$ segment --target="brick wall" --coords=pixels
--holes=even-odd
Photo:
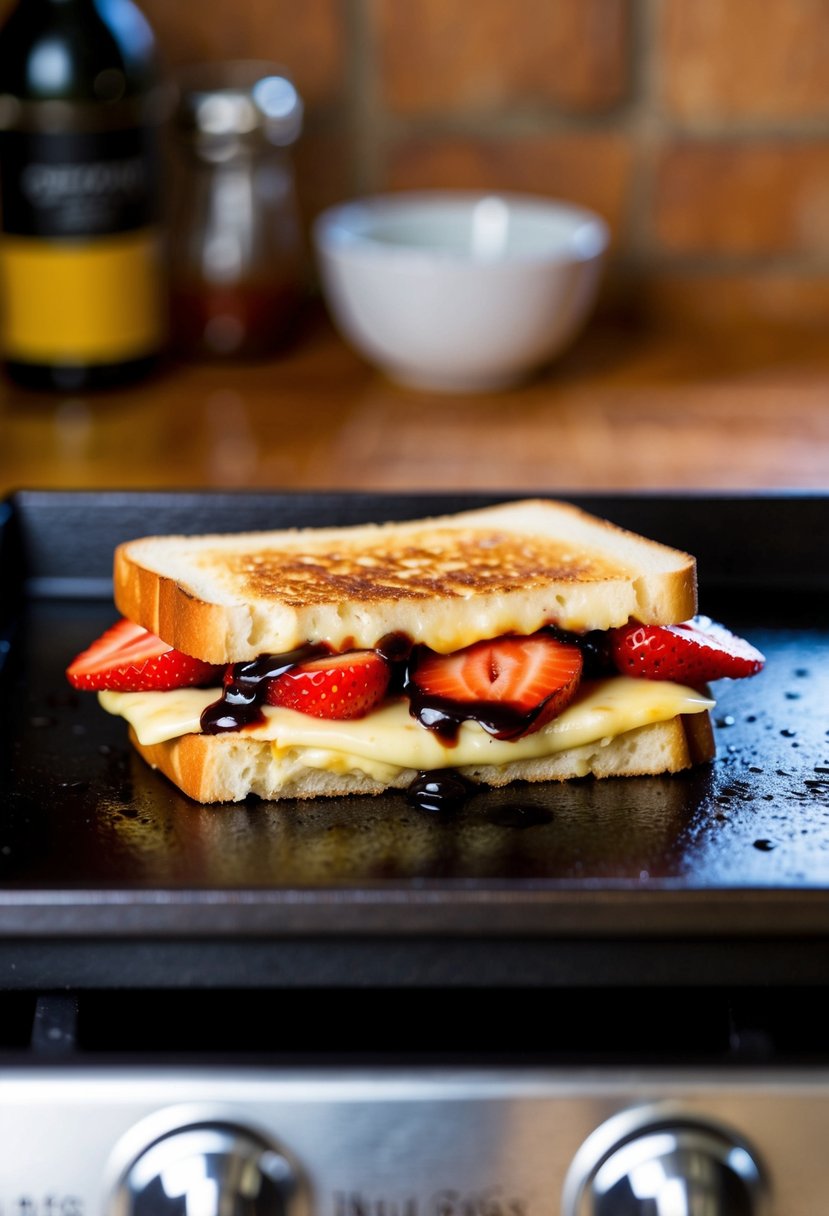
[[[277,59],[290,69],[307,103],[308,121],[297,159],[304,208],[309,216],[328,203],[367,191],[431,186],[501,188],[564,196],[595,208],[607,218],[613,231],[613,275],[620,297],[654,314],[702,320],[742,317],[749,313],[777,320],[822,324],[829,320],[829,0],[141,0],[170,66],[201,59],[256,56]]]

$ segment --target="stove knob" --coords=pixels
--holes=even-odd
[[[587,1141],[574,1162],[565,1186],[562,1216],[757,1216],[765,1210],[765,1184],[762,1171],[751,1150],[730,1134],[704,1123],[655,1123],[643,1126],[609,1145],[605,1127]]]
[[[284,1156],[254,1133],[234,1126],[216,1123],[187,1127],[164,1136],[144,1150],[123,1175],[112,1209],[112,1216],[291,1216],[298,1190],[296,1173]]]

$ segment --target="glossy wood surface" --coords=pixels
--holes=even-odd
[[[262,363],[170,363],[150,380],[118,392],[74,397],[40,396],[2,385],[0,400],[0,493],[18,488],[219,487],[370,489],[718,489],[829,488],[829,341],[824,333],[787,328],[681,332],[629,329],[596,321],[566,356],[533,383],[492,395],[443,395],[398,387],[363,362],[340,341],[323,317],[313,316],[291,348]]]

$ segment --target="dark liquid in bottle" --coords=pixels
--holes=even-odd
[[[155,366],[165,340],[165,319],[159,227],[159,136],[162,94],[152,33],[132,0],[23,0],[14,7],[0,32],[0,78],[6,103],[0,107],[0,185],[2,200],[0,331],[4,364],[9,378],[26,387],[71,392],[119,384],[144,375]]]

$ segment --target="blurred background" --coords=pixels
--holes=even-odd
[[[297,149],[298,187],[306,217],[346,197],[383,190],[440,186],[529,191],[572,199],[597,210],[612,226],[615,280],[623,276],[629,306],[662,317],[668,313],[700,319],[759,317],[823,327],[829,318],[829,7],[827,0],[765,0],[759,11],[755,0],[397,0],[204,0],[198,5],[142,0],[168,64],[254,55],[285,63],[306,103],[306,131]]]
[[[537,380],[507,394],[476,398],[432,397],[395,386],[339,341],[312,286],[313,308],[296,341],[266,364],[223,367],[169,364],[160,380],[102,398],[39,405],[11,389],[0,404],[0,484],[223,484],[477,487],[828,486],[829,476],[829,0],[522,0],[200,0],[200,4],[142,0],[165,70],[252,56],[285,65],[305,106],[302,134],[291,150],[303,228],[332,203],[376,192],[438,187],[517,191],[565,199],[594,209],[610,225],[611,243],[596,314],[574,348]],[[113,396],[121,405],[116,419],[106,405]]]

